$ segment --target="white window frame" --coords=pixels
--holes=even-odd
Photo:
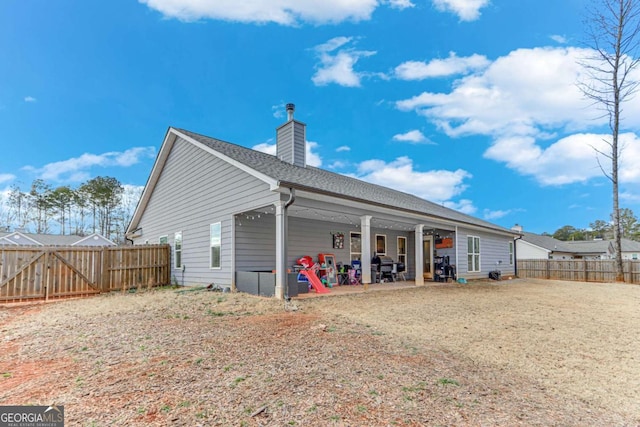
[[[480,236],[467,235],[467,272],[471,273],[474,272],[481,272],[481,247]],[[477,240],[477,253],[475,243]]]
[[[221,269],[221,261],[222,255],[221,251],[222,247],[222,241],[221,243],[222,233],[221,222],[218,222],[210,224],[210,261],[209,265],[210,269],[214,269],[217,270]],[[213,250],[217,247],[218,249],[218,265],[213,264],[214,257],[213,256]],[[214,235],[214,231],[215,231],[217,235]]]
[[[377,255],[381,255],[386,256],[387,252],[387,236],[384,234],[376,234],[375,237],[375,254]],[[378,238],[382,238],[384,246],[384,251],[380,252],[378,249]]]
[[[181,269],[183,265],[182,259],[183,249],[183,235],[182,231],[174,233],[174,269]]]
[[[350,257],[351,261],[357,260],[361,260],[362,250],[362,233],[360,232],[350,232],[350,239],[349,243],[350,251]],[[358,236],[360,243],[360,250],[359,252],[355,251],[353,251],[354,241],[354,236],[358,235],[356,236]]]
[[[168,244],[168,235],[163,235],[159,237],[158,242],[160,244]]]
[[[398,236],[397,239],[397,261],[400,263],[404,263],[406,266],[407,246],[407,238],[403,236]],[[404,250],[404,253],[400,252],[401,246]],[[404,244],[400,244],[401,240],[404,241]]]

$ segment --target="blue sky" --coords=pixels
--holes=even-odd
[[[0,4],[0,116],[3,154],[0,158],[0,190],[17,184],[25,190],[38,177],[53,185],[77,185],[95,176],[113,176],[128,186],[144,186],[168,126],[179,127],[238,144],[269,151],[274,143],[275,128],[286,120],[285,103],[296,103],[295,118],[306,123],[310,164],[415,194],[506,227],[521,224],[526,231],[551,233],[567,224],[584,228],[597,219],[608,219],[611,211],[611,184],[600,171],[593,146],[602,149],[608,122],[580,93],[576,83],[586,78],[578,64],[588,57],[584,24],[586,0],[252,0],[114,0],[107,2],[60,0],[3,0]],[[620,204],[640,215],[640,143],[636,134],[640,125],[640,96],[625,106]]]

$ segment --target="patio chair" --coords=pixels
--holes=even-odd
[[[361,285],[361,284],[360,280],[358,276],[358,272],[359,271],[354,268],[348,270],[348,283],[351,285]]]

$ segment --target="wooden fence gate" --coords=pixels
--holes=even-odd
[[[45,247],[0,247],[0,303],[31,300],[86,296],[98,293],[144,286],[150,287],[170,284],[170,252],[169,245],[145,245],[143,246],[111,247],[63,247],[59,246]]]

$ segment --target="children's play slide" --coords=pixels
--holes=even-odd
[[[316,293],[330,293],[329,289],[326,288],[318,277],[313,270],[301,270],[300,273],[307,277],[308,280],[312,287],[315,289]]]

